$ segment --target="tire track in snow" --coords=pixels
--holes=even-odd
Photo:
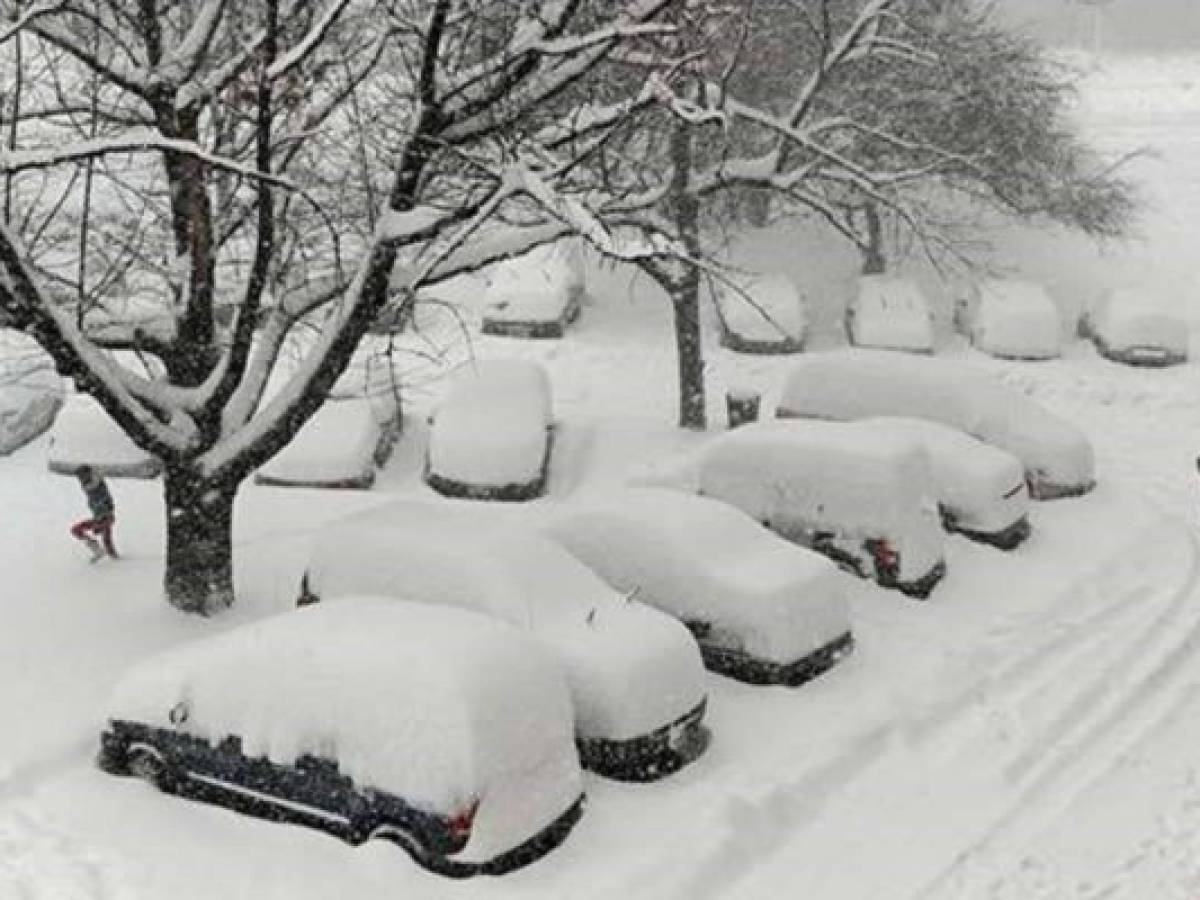
[[[1168,603],[1149,629],[1133,641],[1131,651],[1119,658],[1132,664],[1121,672],[1106,666],[1108,695],[1097,691],[1094,683],[1085,690],[1089,698],[1102,697],[1096,708],[1065,708],[1058,721],[1022,749],[1021,754],[1005,766],[1005,776],[1016,786],[1007,813],[998,818],[954,863],[935,876],[917,896],[929,899],[941,897],[976,897],[975,893],[954,893],[956,880],[974,891],[991,878],[988,859],[999,856],[1006,847],[1021,847],[1086,791],[1110,773],[1129,749],[1152,733],[1161,722],[1170,721],[1198,690],[1196,681],[1182,677],[1200,649],[1200,548],[1192,531],[1181,527],[1180,534],[1186,541],[1189,561],[1183,578],[1169,594]],[[1034,892],[1019,895],[1024,900],[1055,894]],[[1099,900],[1101,892],[1088,895]]]

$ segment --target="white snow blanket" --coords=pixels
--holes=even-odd
[[[485,294],[483,313],[484,319],[507,323],[551,323],[560,321],[568,315],[571,305],[579,303],[585,290],[585,280],[581,248],[577,240],[564,240],[536,248],[523,255],[497,265],[493,271]]]
[[[581,793],[581,778],[573,740],[569,697],[559,669],[529,637],[488,617],[465,611],[375,597],[358,597],[284,613],[151,657],[130,670],[115,688],[106,716],[184,732],[216,743],[231,735],[241,736],[243,754],[289,766],[306,753],[333,761],[361,788],[380,788],[437,814],[450,815],[480,799],[471,839],[457,859],[487,858],[523,842],[560,815]],[[183,703],[187,718],[178,726],[170,722],[171,711]]]
[[[0,456],[11,453],[43,433],[51,426],[64,401],[63,381],[52,367],[39,367],[27,371],[19,361],[8,365],[0,364]]]
[[[545,463],[552,421],[551,386],[545,369],[537,362],[515,359],[490,359],[468,364],[460,370],[432,419],[429,440],[429,471],[440,478],[467,485],[498,487],[529,482],[538,478]]]
[[[1030,359],[1047,359],[1059,356],[1061,343],[1061,321],[1057,306],[1040,284],[1034,282],[1010,279],[987,279],[978,285],[978,299],[972,327],[972,343],[980,350],[999,357]]]
[[[627,488],[571,504],[549,520],[543,530],[614,587],[683,620],[710,623],[714,633],[733,635],[740,649],[754,657],[784,664],[801,659],[851,630],[844,576],[829,559],[783,540],[734,507],[720,501],[661,488]]]
[[[85,395],[70,395],[56,419],[51,434],[48,455],[48,467],[53,471],[70,474],[83,465],[90,465],[103,476],[152,478],[158,474],[161,468],[160,462],[135,445],[94,399]]]
[[[256,482],[269,484],[360,487],[369,487],[374,482],[378,466],[384,462],[396,437],[398,425],[396,405],[384,396],[374,402],[366,399],[329,399],[305,424],[292,440],[256,473]]]
[[[1189,347],[1189,331],[1186,319],[1163,298],[1146,289],[1114,289],[1092,315],[1090,325],[1093,336],[1109,351],[1123,352],[1136,351],[1148,356],[1158,353],[1165,357],[1186,357]]]
[[[926,418],[955,427],[1016,456],[1022,463],[1034,498],[1086,491],[1095,483],[1093,450],[1089,439],[1076,427],[1029,398],[998,383],[981,370],[961,361],[851,349],[806,354],[791,365],[776,409],[779,417],[809,417],[844,420],[884,415]]]
[[[851,302],[847,317],[849,337],[856,346],[928,352],[933,350],[933,336],[932,317],[928,300],[915,282],[909,279],[882,275],[871,275],[860,277],[857,294]]]
[[[680,622],[644,604],[627,600],[559,545],[541,534],[505,523],[481,522],[474,504],[432,503],[401,501],[338,520],[317,533],[308,571],[309,589],[324,600],[364,592],[417,599],[427,603],[480,610],[529,630],[548,648],[566,671],[575,707],[577,730],[581,737],[623,740],[638,737],[679,719],[705,698],[702,661],[692,636]]]
[[[934,483],[940,505],[952,515],[957,526],[973,532],[992,533],[1001,531],[1027,515],[1030,502],[1021,462],[1012,454],[977,439],[958,429],[926,419],[898,417],[879,417],[860,420],[856,424],[866,429],[876,429],[888,434],[906,435],[921,442],[929,456]]]
[[[866,431],[854,424],[811,421],[766,421],[747,424],[718,437],[702,451],[699,468],[700,493],[731,504],[787,537],[807,541],[814,532],[831,532],[840,540],[858,544],[883,537],[900,555],[899,581],[914,581],[924,576],[942,560],[944,540],[928,456],[921,442],[905,435]]]
[[[806,306],[795,285],[788,276],[781,273],[734,277],[731,284],[722,284],[714,296],[724,327],[738,339],[757,344],[798,344],[803,341],[807,324]]]

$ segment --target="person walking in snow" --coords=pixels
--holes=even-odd
[[[92,553],[92,561],[95,562],[106,554],[112,558],[119,558],[112,541],[112,529],[115,522],[115,506],[110,492],[106,483],[96,470],[90,466],[85,465],[79,467],[76,473],[86,497],[92,518],[85,519],[74,524],[70,530],[72,536],[86,544]],[[101,541],[95,540],[97,535]]]

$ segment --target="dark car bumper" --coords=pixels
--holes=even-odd
[[[626,740],[614,740],[602,738],[581,738],[577,740],[581,762],[584,767],[604,776],[627,781],[652,781],[673,773],[698,758],[708,746],[709,734],[703,723],[707,700],[702,700],[698,705],[678,719],[647,734]]]
[[[697,629],[690,624],[696,634],[705,666],[709,670],[749,684],[799,686],[823,674],[852,652],[854,643],[851,633],[847,632],[799,659],[786,663],[755,657],[741,651],[707,642],[697,633]]]
[[[1027,517],[1022,517],[1002,530],[994,532],[983,532],[952,526],[953,530],[972,540],[991,545],[1003,550],[1009,550],[1014,549],[1026,540],[1031,533],[1032,529]]]

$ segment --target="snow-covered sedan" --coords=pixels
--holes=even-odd
[[[883,275],[865,275],[860,278],[857,292],[846,309],[846,331],[850,342],[856,346],[924,353],[932,353],[934,344],[933,319],[928,300],[916,283],[910,279]]]
[[[525,500],[539,496],[545,489],[552,443],[552,398],[549,378],[544,368],[536,362],[512,359],[491,359],[468,364],[459,373],[431,420],[425,478],[430,487],[447,496],[500,500]]]
[[[1042,286],[1034,282],[1011,279],[987,279],[978,285],[974,312],[971,317],[970,332],[973,345],[978,349],[993,356],[1010,359],[1039,360],[1059,357],[1061,345],[1061,322],[1058,308]]]
[[[397,843],[421,865],[445,875],[499,874],[532,862],[562,841],[582,812],[581,774],[572,740],[572,715],[568,691],[557,666],[523,633],[483,615],[384,598],[358,597],[268,618],[167,652],[138,664],[118,683],[108,707],[97,763],[107,772],[142,776],[165,791],[275,821],[315,827],[353,843],[379,838]]]
[[[88,465],[104,477],[155,478],[161,470],[161,463],[136,445],[120,428],[96,401],[89,396],[76,394],[69,397],[55,419],[50,435],[48,466],[50,470],[62,474],[74,474],[82,465]]]
[[[1189,329],[1186,319],[1151,289],[1118,288],[1107,295],[1086,316],[1080,330],[1092,340],[1100,354],[1106,358],[1130,365],[1148,367],[1163,367],[1187,362],[1189,346]]]
[[[733,505],[787,539],[826,554],[852,572],[914,597],[926,598],[945,573],[944,540],[928,455],[920,442],[904,435],[866,432],[853,424],[809,421],[771,421],[746,424],[717,438],[700,451],[698,474],[699,493]]]
[[[543,530],[617,589],[682,620],[697,638],[707,668],[750,683],[799,685],[823,673],[851,651],[853,642],[843,575],[829,559],[783,540],[734,507],[721,501],[662,488],[627,488],[566,507],[549,520]]]
[[[1030,500],[1021,463],[1011,454],[983,442],[955,428],[930,420],[900,417],[882,417],[860,420],[861,426],[891,434],[907,435],[920,441],[928,453],[943,523],[947,529],[962,534],[966,537],[1005,549],[1013,549],[1027,538],[1031,530],[1028,518]]]
[[[567,327],[579,317],[585,292],[585,281],[582,250],[578,240],[564,240],[539,247],[519,257],[500,264],[494,269],[485,295],[481,328],[483,334],[533,338],[561,338]]]
[[[803,348],[807,323],[807,314],[804,302],[791,279],[781,274],[766,274],[754,276],[741,276],[721,285],[715,293],[715,303],[719,320],[722,346],[738,352],[771,354],[796,352]]]
[[[646,779],[668,774],[701,754],[707,739],[702,723],[706,704],[703,665],[697,645],[684,624],[647,605],[620,594],[553,540],[503,517],[481,521],[477,510],[440,502],[398,501],[338,520],[318,531],[298,602],[330,601],[345,594],[368,593],[418,599],[427,603],[482,611],[529,630],[556,658],[567,675],[575,708],[577,741],[585,767],[619,778]]]
[[[1093,447],[1084,432],[1027,396],[1004,386],[980,369],[960,361],[851,349],[806,354],[790,366],[775,414],[781,418],[801,417],[844,421],[877,416],[898,416],[923,418],[949,425],[1012,454],[1022,462],[1029,491],[1033,499],[1048,499],[1085,494],[1096,485]]]
[[[20,332],[0,337],[0,456],[6,455],[27,444],[50,428],[64,402],[63,379],[58,374],[50,358],[30,339]]]

